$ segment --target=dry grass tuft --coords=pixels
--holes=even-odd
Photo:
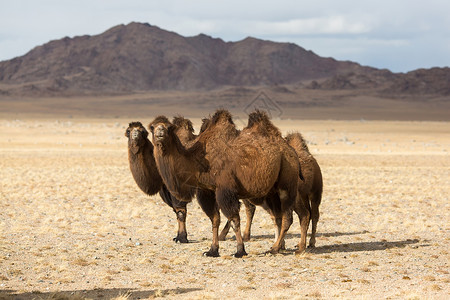
[[[423,280],[428,281],[436,281],[436,278],[435,277],[431,275],[426,275],[428,276],[424,276],[423,279]]]
[[[318,291],[314,291],[313,293],[305,295],[316,299],[322,298],[322,294]]]
[[[365,279],[358,279],[357,282],[365,284],[370,284],[370,281],[369,281]]]
[[[286,289],[292,287],[292,284],[287,282],[283,282],[285,283],[280,283],[276,284],[276,287],[280,289]]]
[[[74,260],[73,259],[72,264],[79,266],[88,266],[92,264],[85,259],[81,258],[78,258]]]

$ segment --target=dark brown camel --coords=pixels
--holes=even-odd
[[[187,203],[179,200],[172,196],[163,183],[162,179],[157,169],[153,154],[153,146],[148,138],[148,133],[144,126],[139,122],[131,122],[124,135],[128,138],[128,154],[130,169],[136,183],[141,190],[148,195],[153,195],[159,192],[159,194],[165,203],[173,209],[177,217],[178,229],[177,235],[173,240],[181,243],[188,243],[186,227]],[[177,125],[177,132],[184,141],[189,141],[193,130],[191,121],[177,116],[174,120]]]
[[[322,176],[320,168],[317,162],[310,152],[305,141],[300,133],[291,133],[285,138],[289,145],[294,148],[298,156],[304,178],[304,180],[299,180],[298,189],[298,196],[294,206],[294,210],[297,214],[299,218],[301,229],[301,240],[299,244],[297,252],[303,252],[306,245],[306,235],[309,225],[309,218],[312,222],[312,231],[309,244],[311,248],[315,247],[315,237],[319,215],[319,206],[321,201],[323,186]],[[246,230],[248,227],[249,239],[250,237],[251,224],[256,207],[249,202],[244,200],[247,217]],[[224,240],[230,228],[230,224],[228,221],[219,237]]]
[[[171,193],[181,200],[189,201],[188,192],[200,188],[197,197],[202,208],[211,219],[213,230],[213,238],[210,250],[204,254],[208,256],[218,256],[219,243],[218,232],[220,221],[219,208],[231,222],[236,235],[237,247],[236,257],[241,257],[246,254],[240,228],[239,206],[239,198],[248,199],[254,205],[263,205],[267,195],[272,194],[268,198],[274,200],[269,204],[273,214],[280,219],[280,234],[270,251],[275,254],[281,249],[284,237],[292,222],[292,210],[296,195],[300,168],[295,151],[282,139],[280,134],[276,137],[258,133],[252,121],[252,113],[249,117],[249,125],[239,134],[228,111],[219,110],[212,118],[208,128],[202,133],[198,137],[190,148],[184,148],[174,131],[174,126],[170,123],[158,118],[149,125],[153,135],[155,161],[165,184]],[[212,191],[215,195],[215,199],[211,197]]]

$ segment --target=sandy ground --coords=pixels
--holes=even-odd
[[[230,256],[236,249],[233,235],[220,244],[221,258],[206,258],[201,254],[209,249],[211,234],[209,221],[196,202],[189,205],[187,221],[189,244],[175,244],[172,240],[176,232],[175,215],[158,196],[148,197],[138,189],[129,171],[124,133],[129,119],[15,119],[2,118],[0,122],[0,299],[108,299],[113,298],[144,299],[157,297],[198,299],[233,298],[283,299],[356,298],[448,299],[450,295],[449,255],[450,243],[450,124],[446,122],[318,121],[274,121],[285,132],[301,130],[321,166],[324,178],[324,192],[318,229],[317,248],[298,256],[293,254],[299,239],[299,225],[296,217],[286,240],[287,250],[279,255],[264,255],[273,242],[273,225],[267,213],[258,208],[254,219],[252,240],[246,243],[247,257],[239,259]],[[140,120],[147,124],[151,118]]]

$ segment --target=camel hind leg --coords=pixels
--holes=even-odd
[[[256,207],[256,206],[251,203],[247,200],[244,199],[243,202],[245,206],[246,216],[246,226],[244,230],[243,239],[245,241],[249,241],[251,237],[251,227],[253,218],[255,213]]]
[[[240,222],[240,218],[239,211],[240,207],[239,200],[236,193],[229,189],[225,188],[217,187],[216,192],[216,199],[219,207],[223,213],[228,219],[230,221],[235,233],[237,245],[237,250],[234,256],[238,258],[242,257],[247,255],[244,245],[243,240],[241,233]]]
[[[294,208],[299,218],[300,225],[301,231],[301,236],[296,254],[300,254],[304,252],[306,248],[306,243],[307,235],[310,219],[310,215],[311,215],[310,211],[309,198],[305,195],[301,195],[299,192],[297,195],[296,202]]]
[[[231,227],[231,223],[228,219],[227,221],[221,232],[219,236],[219,241],[225,241],[227,234],[228,234]]]
[[[310,201],[311,205],[311,215],[312,231],[309,243],[309,248],[314,248],[316,243],[316,234],[317,226],[319,219],[320,216],[319,207],[321,200],[321,192],[319,193],[320,192],[313,194]]]
[[[254,205],[247,200],[244,199],[243,202],[245,206],[246,216],[246,226],[244,230],[243,237],[243,241],[249,241],[251,237],[251,226],[254,215],[256,209],[255,205]],[[219,241],[224,241],[231,227],[231,222],[227,221],[219,236]]]
[[[279,234],[278,238],[270,250],[270,253],[275,254],[279,252],[282,248],[284,244],[284,241],[286,234],[290,227],[293,221],[292,216],[292,204],[295,197],[288,191],[281,189],[279,191],[280,205],[282,218],[281,216],[281,226],[279,230]]]

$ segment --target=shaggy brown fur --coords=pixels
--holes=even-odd
[[[219,208],[232,223],[236,236],[237,246],[236,257],[241,257],[246,254],[240,228],[239,205],[239,198],[246,199],[257,205],[262,205],[267,194],[272,194],[269,205],[273,214],[281,219],[280,234],[277,240],[271,249],[271,253],[277,253],[280,249],[286,233],[292,221],[292,207],[295,201],[300,171],[297,154],[283,139],[264,136],[258,133],[258,126],[248,126],[239,134],[228,111],[219,110],[212,118],[209,126],[195,141],[192,147],[187,149],[182,146],[174,132],[173,125],[169,123],[156,120],[149,124],[153,135],[155,160],[163,180],[171,192],[177,197],[194,188],[200,188],[199,203],[210,218],[213,226],[213,240],[210,250],[204,254],[211,256],[218,256],[219,243],[218,238],[218,227],[220,223]],[[204,191],[214,191],[216,200],[206,197]]]
[[[316,160],[310,152],[305,141],[300,133],[292,133],[286,136],[286,141],[295,149],[298,155],[300,163],[302,167],[302,172],[305,178],[305,181],[299,181],[298,191],[302,201],[302,205],[296,201],[295,210],[299,217],[301,226],[302,240],[304,236],[305,245],[306,243],[306,234],[308,229],[309,221],[304,220],[306,213],[302,211],[305,207],[310,209],[310,215],[312,226],[312,231],[309,243],[309,247],[315,247],[316,239],[315,237],[316,233],[318,220],[320,215],[319,210],[319,206],[321,202],[323,189],[323,182],[321,170]],[[300,246],[298,251],[301,251]]]
[[[178,228],[177,236],[173,240],[181,243],[188,243],[186,227],[186,214],[187,216],[186,202],[180,201],[170,194],[163,182],[159,174],[153,154],[153,146],[149,140],[147,131],[140,122],[131,122],[124,135],[128,138],[128,154],[130,169],[136,183],[141,190],[148,195],[153,195],[159,192],[160,196],[166,204],[172,207],[177,216]],[[185,135],[184,130],[180,129],[180,135]]]
[[[291,133],[285,138],[289,145],[294,148],[298,156],[304,178],[304,180],[299,180],[298,189],[298,196],[294,208],[299,218],[301,229],[301,240],[299,243],[297,253],[303,252],[306,246],[306,237],[310,218],[312,222],[312,231],[309,244],[309,247],[315,247],[315,238],[318,220],[319,220],[319,206],[321,201],[323,186],[322,176],[320,168],[317,162],[310,152],[305,141],[300,133]],[[251,226],[251,224],[256,207],[247,201],[244,201],[247,217],[247,225]],[[221,233],[221,238],[225,239],[231,225],[228,222]],[[251,228],[248,228],[248,232],[250,233]]]

